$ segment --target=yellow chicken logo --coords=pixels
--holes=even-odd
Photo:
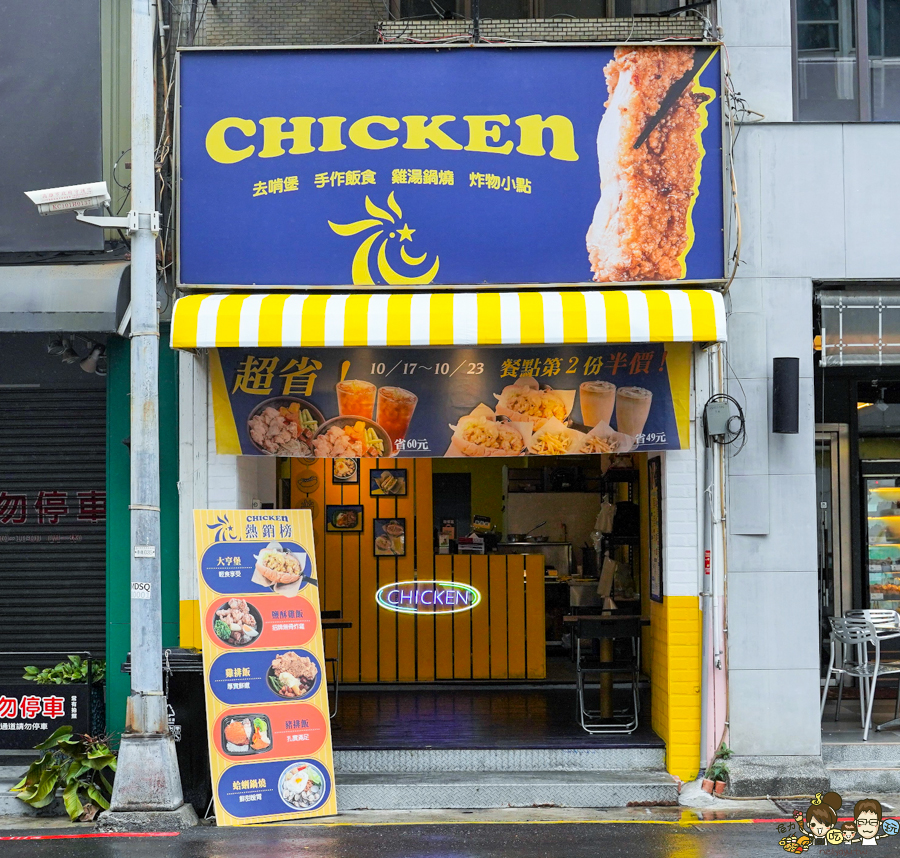
[[[391,239],[400,238],[400,259],[412,268],[426,264],[427,253],[416,257],[409,254],[404,243],[413,241],[412,234],[417,231],[403,221],[403,213],[392,191],[387,200],[388,211],[376,205],[366,195],[365,202],[366,210],[371,217],[346,224],[338,224],[328,221],[330,227],[336,234],[349,237],[375,229],[363,239],[353,258],[351,274],[353,285],[375,285],[370,266],[370,253],[377,240],[389,229],[389,234],[381,240],[377,253],[377,270],[387,285],[423,285],[432,283],[438,272],[440,260],[436,254],[432,267],[425,273],[417,276],[407,276],[394,270],[387,258],[387,246]],[[402,228],[396,227],[402,221]]]

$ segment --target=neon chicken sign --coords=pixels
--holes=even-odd
[[[376,600],[380,607],[396,612],[418,614],[454,613],[471,610],[481,602],[481,593],[472,586],[456,582],[433,580],[393,582],[382,587],[376,592]]]

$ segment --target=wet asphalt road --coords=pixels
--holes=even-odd
[[[167,858],[294,858],[299,855],[320,858],[540,858],[608,858],[639,856],[674,858],[746,858],[787,855],[778,844],[780,837],[773,823],[702,823],[685,827],[677,824],[563,823],[514,824],[440,824],[261,827],[237,829],[199,828],[168,837],[87,837],[35,840],[2,840],[0,854],[5,858]],[[899,855],[900,849],[880,848],[878,854]],[[27,832],[8,832],[22,837]],[[57,836],[62,832],[46,831]]]

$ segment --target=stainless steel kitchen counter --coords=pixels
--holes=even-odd
[[[573,560],[573,547],[571,543],[555,542],[514,542],[498,543],[495,553],[504,554],[543,554],[545,558],[545,567],[554,567],[560,575],[572,575],[575,571]]]

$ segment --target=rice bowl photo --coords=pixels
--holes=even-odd
[[[323,415],[311,402],[291,397],[274,397],[259,404],[248,414],[247,429],[249,438],[254,447],[263,454],[287,457],[307,457],[313,455],[312,440],[325,420]]]
[[[312,810],[324,803],[330,792],[327,775],[318,765],[310,761],[293,764],[283,772],[279,779],[278,789],[280,798],[292,808],[300,811]]]

